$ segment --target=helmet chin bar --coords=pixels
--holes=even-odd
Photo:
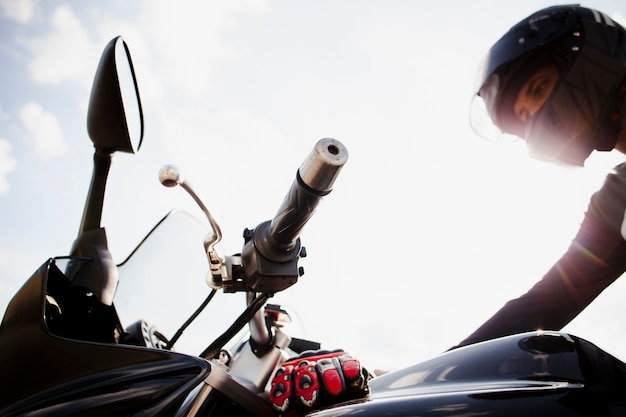
[[[563,122],[559,120],[552,106],[541,110],[534,119],[527,131],[526,138],[529,154],[532,158],[560,165],[575,166],[583,166],[585,161],[594,149],[591,140],[583,140],[585,133],[581,132],[577,133],[571,133],[563,129]]]
[[[620,120],[614,121],[610,120],[611,110],[605,120],[598,120],[590,126],[577,112],[566,113],[562,118],[563,108],[558,109],[548,103],[545,105],[531,122],[526,134],[526,140],[530,156],[536,159],[561,165],[578,166],[583,166],[585,161],[594,150],[603,151],[611,151],[615,146],[620,133],[621,125]]]
[[[619,92],[626,74],[626,53],[622,50],[613,57],[601,52],[593,43],[587,42],[577,51],[578,55],[573,57],[571,65],[562,74],[560,83],[555,87],[555,91],[534,118],[530,122],[525,136],[528,143],[530,155],[535,158],[565,165],[582,166],[593,150],[609,151],[614,148],[621,130],[621,121],[618,117],[613,121],[612,114],[618,111]],[[587,34],[597,28],[590,22],[583,22]]]

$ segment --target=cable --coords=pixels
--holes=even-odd
[[[177,341],[181,336],[186,329],[197,317],[204,309],[209,303],[215,295],[217,291],[216,289],[213,289],[208,296],[176,333],[168,342],[164,349],[170,350]]]
[[[256,313],[265,303],[269,297],[267,294],[261,294],[253,299],[239,317],[235,320],[231,326],[200,354],[200,357],[207,359],[211,359],[215,357],[226,343],[236,335],[252,318]]]

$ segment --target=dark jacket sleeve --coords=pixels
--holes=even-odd
[[[549,330],[559,330],[577,316],[581,311],[626,270],[626,242],[622,236],[621,231],[626,205],[626,176],[613,171],[607,178],[602,188],[593,196],[578,233],[567,251],[539,282],[523,295],[508,302],[493,316],[472,334],[457,346],[462,346],[494,338],[538,329]]]

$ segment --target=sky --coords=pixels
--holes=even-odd
[[[290,1],[260,0],[212,1],[75,1],[0,0],[0,305],[3,309],[20,286],[48,257],[67,254],[77,233],[90,177],[93,149],[85,125],[89,92],[101,51],[110,39],[121,34],[130,47],[146,119],[144,142],[138,155],[116,154],[109,181],[103,219],[114,259],[119,262],[170,208],[180,207],[201,216],[188,196],[162,187],[156,177],[161,164],[177,163],[222,227],[224,238],[219,247],[224,255],[241,251],[243,229],[273,217],[302,162],[319,139],[330,136],[343,142],[351,156],[331,192],[301,235],[309,256],[301,261],[306,273],[295,286],[273,297],[297,312],[308,337],[328,348],[345,348],[372,368],[396,368],[425,360],[458,343],[509,300],[533,286],[566,249],[576,231],[590,197],[610,169],[624,158],[616,153],[594,153],[584,169],[558,168],[529,159],[523,143],[495,144],[478,137],[469,126],[469,106],[480,61],[490,47],[509,27],[538,9],[555,4],[547,1],[506,2],[453,0],[436,2],[352,0]],[[625,360],[626,340],[623,300],[626,296],[626,279],[619,280],[564,329],[594,343]],[[168,311],[187,311],[190,304],[182,276],[151,284],[165,298]],[[220,293],[221,303],[206,312],[209,327],[229,324],[225,316],[242,310],[242,301]],[[600,0],[583,3],[626,23],[626,6],[622,0]],[[202,284],[203,275],[184,278]],[[121,316],[124,325],[134,319]]]

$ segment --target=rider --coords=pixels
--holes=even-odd
[[[512,27],[490,50],[485,62],[475,101],[482,109],[493,131],[503,136],[512,135],[525,139],[531,157],[566,165],[581,166],[593,150],[608,151],[614,149],[626,154],[626,30],[600,11],[565,4],[540,10]],[[583,221],[571,245],[557,263],[525,294],[508,302],[492,317],[457,346],[462,346],[501,336],[540,329],[559,330],[569,322],[626,270],[626,163],[616,166],[608,175],[603,186],[592,197]],[[473,124],[478,132],[479,125],[474,118]]]

